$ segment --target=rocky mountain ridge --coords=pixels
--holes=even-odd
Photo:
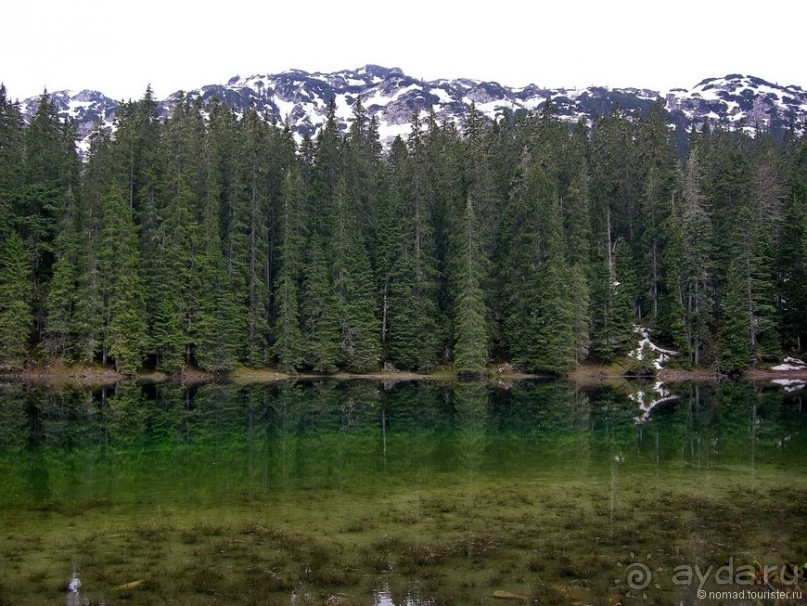
[[[467,107],[473,102],[478,110],[491,120],[524,112],[537,112],[551,97],[557,116],[566,121],[591,120],[610,111],[618,102],[626,111],[645,110],[660,97],[670,113],[672,125],[683,130],[706,123],[723,124],[731,128],[780,132],[789,127],[803,133],[807,122],[807,91],[796,85],[782,86],[754,76],[735,74],[703,80],[690,89],[676,88],[665,91],[631,88],[590,87],[579,89],[549,89],[533,85],[515,88],[492,82],[464,79],[424,81],[405,74],[401,69],[367,65],[358,69],[324,73],[289,70],[278,74],[234,77],[224,84],[211,84],[190,91],[174,93],[158,103],[161,116],[169,116],[178,99],[185,95],[193,99],[200,97],[206,103],[216,98],[241,113],[252,104],[280,124],[287,120],[295,135],[315,134],[324,121],[329,101],[334,98],[340,127],[347,130],[356,100],[360,99],[368,114],[376,117],[382,142],[388,144],[395,136],[408,134],[412,113],[432,108],[440,121],[460,122]],[[60,91],[50,93],[61,116],[75,120],[80,147],[86,151],[89,134],[100,124],[113,129],[116,101],[100,92],[86,90],[78,92]],[[21,101],[22,114],[29,116],[35,112],[39,96]]]

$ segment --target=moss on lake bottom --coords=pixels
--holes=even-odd
[[[73,569],[81,582],[76,604],[490,604],[510,600],[533,604],[559,604],[674,603],[695,588],[674,585],[671,571],[681,565],[717,568],[731,561],[737,564],[801,562],[807,552],[807,487],[780,487],[782,471],[760,472],[750,486],[730,473],[712,473],[708,485],[700,484],[694,471],[683,485],[679,481],[649,485],[647,474],[623,473],[615,464],[611,474],[577,480],[548,475],[516,482],[481,476],[372,496],[356,491],[321,490],[260,500],[240,499],[223,506],[145,508],[135,503],[32,503],[27,515],[6,520],[0,540],[1,604],[65,604]],[[639,562],[655,573],[652,584],[636,592],[625,572]]]

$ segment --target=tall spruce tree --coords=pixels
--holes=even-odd
[[[740,263],[733,261],[729,266],[723,289],[722,306],[717,341],[717,366],[721,372],[731,375],[739,374],[751,365],[753,354],[753,346],[749,335],[746,287],[743,277],[743,270],[739,267]]]
[[[802,352],[807,344],[807,138],[802,137],[790,161],[788,194],[784,201],[782,231],[777,255],[778,279],[777,289],[780,294],[781,322],[783,342],[788,347]]]
[[[338,304],[333,287],[333,283],[330,274],[330,260],[326,259],[319,236],[315,234],[308,239],[307,249],[308,253],[304,270],[302,300],[303,353],[306,366],[317,372],[335,372],[339,361],[341,328],[339,323]]]
[[[45,341],[48,352],[54,358],[70,361],[74,359],[74,347],[77,336],[74,316],[79,302],[81,273],[85,266],[85,254],[81,246],[81,234],[79,208],[76,199],[71,189],[67,195],[59,230],[54,243],[54,249],[56,260],[53,267],[53,276],[49,287],[47,304],[48,314],[45,331]]]
[[[17,233],[12,232],[0,246],[0,369],[18,369],[22,367],[27,358],[28,340],[32,324],[32,316],[30,302],[29,262],[24,243]]]
[[[505,214],[506,228],[504,238],[509,242],[508,261],[504,269],[508,282],[508,304],[506,311],[505,332],[513,362],[523,370],[556,372],[566,370],[575,362],[575,314],[570,291],[572,275],[568,267],[562,233],[562,219],[555,175],[547,174],[547,169],[524,156],[516,187]]]
[[[478,375],[484,371],[488,360],[488,345],[487,316],[481,284],[484,279],[484,263],[479,241],[480,237],[472,200],[469,196],[466,202],[464,215],[454,251],[455,281],[454,330],[455,339],[454,350],[454,361],[457,371],[462,375]]]
[[[745,332],[750,347],[755,354],[754,361],[764,358],[775,360],[780,355],[779,338],[776,320],[777,310],[773,289],[774,279],[771,235],[757,214],[747,207],[741,207],[736,216],[736,230],[732,256],[732,261],[739,276],[737,279],[742,286],[742,306],[745,311]],[[725,299],[737,285],[725,286],[723,298]]]
[[[200,213],[194,235],[196,253],[194,261],[193,288],[197,294],[196,303],[197,310],[196,321],[192,334],[195,345],[195,359],[201,367],[215,372],[232,370],[237,364],[239,347],[243,344],[243,316],[240,312],[223,251],[220,225],[222,194],[222,184],[218,177],[223,151],[216,145],[219,141],[207,132],[204,151],[204,188],[202,192]],[[260,343],[267,338],[264,332]]]
[[[155,368],[160,371],[172,374],[178,373],[183,368],[183,336],[171,299],[165,299],[158,302],[151,319],[150,350],[155,354]]]
[[[580,158],[578,166],[572,168],[565,190],[561,194],[560,201],[564,224],[564,239],[566,243],[568,264],[571,274],[571,291],[570,298],[572,303],[575,362],[580,363],[586,359],[589,353],[591,343],[590,326],[590,309],[591,297],[589,281],[591,250],[591,229],[588,166],[584,156],[584,149],[579,149]],[[574,134],[575,139],[579,139],[581,135],[579,127]],[[583,147],[578,142],[576,146]]]
[[[403,232],[399,220],[401,204],[397,189],[394,184],[394,167],[402,164],[406,155],[405,145],[399,136],[393,141],[390,151],[389,163],[379,164],[378,197],[378,228],[376,236],[375,264],[377,293],[381,315],[380,335],[382,350],[382,359],[386,364],[390,359],[388,342],[390,329],[390,316],[391,288],[397,281],[393,273],[399,253]]]
[[[634,344],[633,323],[636,317],[632,306],[633,296],[633,285],[630,249],[622,241],[614,247],[610,261],[606,258],[593,264],[591,281],[592,287],[592,352],[599,361],[611,362],[628,353]]]
[[[659,302],[663,285],[663,225],[670,211],[669,206],[675,182],[675,160],[672,150],[669,118],[662,100],[658,99],[640,121],[637,136],[637,158],[639,177],[642,181],[642,187],[639,193],[639,210],[637,218],[637,233],[634,244],[634,255],[637,261],[637,273],[640,317],[648,316],[653,323],[659,318]]]
[[[365,372],[377,368],[380,358],[379,323],[376,315],[372,271],[355,212],[348,199],[345,181],[340,178],[334,192],[334,221],[331,247],[333,284],[339,322],[340,336],[339,340],[340,362],[343,367],[354,372]]]
[[[154,231],[157,247],[149,270],[157,272],[159,279],[153,285],[158,301],[171,301],[182,335],[183,360],[187,364],[199,362],[196,358],[197,338],[205,339],[206,327],[201,331],[197,324],[207,299],[212,296],[210,284],[200,284],[196,265],[206,250],[206,226],[202,223],[207,177],[206,154],[199,152],[205,149],[205,126],[200,106],[185,98],[179,100],[160,140],[160,160],[165,168],[161,175],[157,205],[160,222]]]
[[[659,314],[655,327],[656,335],[664,342],[672,344],[679,352],[679,360],[689,363],[690,357],[687,325],[686,324],[684,290],[683,243],[678,209],[673,204],[670,214],[665,220],[662,227],[663,244],[662,255],[662,288],[659,294]]]
[[[698,148],[694,148],[689,155],[683,177],[683,201],[681,215],[682,245],[682,264],[683,270],[682,283],[687,335],[686,340],[691,363],[697,366],[706,361],[711,347],[711,326],[714,306],[714,281],[713,277],[714,257],[712,221],[708,211],[707,200],[702,190],[702,177]]]
[[[140,368],[148,347],[145,296],[140,271],[140,259],[136,229],[131,210],[123,192],[117,185],[113,185],[102,200],[102,219],[100,265],[103,302],[104,331],[103,344],[103,358],[112,360],[117,371],[133,374]]]
[[[7,237],[16,226],[16,199],[22,192],[24,181],[24,143],[25,131],[21,113],[17,104],[8,99],[5,86],[0,83],[0,236]]]
[[[299,294],[302,275],[302,244],[304,237],[301,212],[304,207],[304,187],[302,177],[296,169],[292,168],[288,173],[284,181],[283,199],[280,217],[280,228],[281,243],[279,249],[280,269],[277,281],[275,298],[278,310],[274,331],[273,352],[281,369],[293,372],[301,368],[304,361],[303,341],[300,323]]]
[[[233,216],[230,232],[230,263],[237,268],[235,278],[239,303],[244,306],[246,331],[246,361],[253,366],[259,365],[267,360],[269,324],[269,262],[270,228],[268,222],[270,210],[268,167],[267,160],[270,154],[269,127],[253,106],[246,114],[243,121],[243,136],[241,161],[244,172],[243,179],[243,193],[234,201]]]
[[[431,201],[426,180],[427,172],[424,151],[418,130],[410,142],[412,149],[411,154],[401,145],[392,164],[385,220],[385,234],[390,240],[384,249],[386,278],[385,291],[385,339],[389,357],[397,366],[411,370],[429,370],[435,367],[439,352],[439,333],[438,329],[435,274],[435,242]]]
[[[24,139],[23,184],[15,197],[14,214],[19,233],[24,241],[31,267],[32,287],[32,308],[34,315],[34,337],[38,340],[42,338],[47,316],[46,304],[48,284],[52,276],[52,266],[54,262],[53,245],[57,227],[68,191],[78,189],[79,167],[75,146],[75,133],[71,125],[60,121],[55,105],[50,95],[46,92],[40,97],[37,109],[25,131]]]

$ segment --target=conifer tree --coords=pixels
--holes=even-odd
[[[754,311],[754,340],[757,346],[758,354],[762,360],[773,361],[781,358],[781,340],[778,319],[777,298],[775,292],[775,281],[773,244],[770,233],[765,229],[764,224],[758,224],[754,232],[752,241],[754,245],[754,260],[752,276],[752,304]]]
[[[592,215],[593,231],[599,237],[604,234],[609,233],[611,244],[620,240],[632,243],[636,235],[638,210],[638,188],[640,181],[638,175],[635,140],[635,123],[617,104],[609,114],[596,120],[592,128],[591,137],[591,154],[590,169],[592,205],[598,211]]]
[[[317,137],[312,166],[309,201],[311,208],[308,215],[312,224],[311,229],[325,238],[329,235],[333,220],[333,203],[336,186],[340,178],[344,178],[344,151],[343,140],[336,121],[336,103],[332,97],[328,105],[325,122]]]
[[[485,120],[472,102],[465,112],[463,127],[464,139],[465,172],[467,183],[467,191],[474,201],[474,213],[478,219],[481,252],[487,256],[487,251],[492,250],[495,237],[499,227],[501,203],[496,185],[496,179],[492,169],[494,165],[492,154],[492,147],[489,143]],[[486,284],[482,287],[489,291],[490,286]]]
[[[72,360],[86,363],[93,362],[99,353],[103,355],[105,323],[103,293],[103,274],[101,266],[102,251],[103,201],[113,184],[114,174],[111,149],[112,144],[107,133],[99,127],[91,136],[91,146],[86,169],[83,174],[81,194],[73,199],[76,204],[75,237],[76,253],[70,254],[71,242],[68,228],[65,237],[56,250],[65,263],[73,267],[76,281],[73,297],[74,304],[70,314]],[[51,297],[51,301],[63,306],[65,302]],[[63,219],[68,220],[68,212]]]
[[[20,369],[26,360],[29,336],[32,322],[30,299],[29,265],[24,243],[17,233],[12,232],[0,246],[0,369]]]
[[[152,88],[148,86],[142,98],[136,102],[119,103],[116,108],[115,144],[114,149],[116,172],[127,201],[132,210],[136,223],[142,223],[145,232],[153,219],[155,189],[160,167],[157,164],[157,154],[161,127],[159,121],[157,104],[154,98]]]
[[[280,266],[276,289],[277,319],[275,323],[273,353],[282,369],[293,372],[301,368],[304,360],[302,332],[300,326],[299,293],[302,265],[302,246],[303,236],[300,213],[304,207],[304,195],[302,178],[297,170],[293,168],[288,173],[284,181],[283,199],[280,219],[281,223]]]
[[[56,260],[53,267],[53,277],[49,286],[47,303],[48,315],[45,331],[47,348],[52,357],[64,360],[73,360],[75,340],[77,336],[74,316],[79,294],[80,273],[84,267],[84,255],[81,248],[79,218],[76,200],[72,190],[67,193],[65,205],[54,247]]]
[[[183,359],[186,364],[191,363],[192,347],[192,333],[197,311],[195,304],[196,294],[193,289],[193,254],[195,250],[193,235],[193,225],[195,220],[192,213],[193,195],[189,187],[180,181],[178,188],[165,203],[164,218],[159,228],[158,237],[161,244],[151,269],[158,271],[161,279],[159,284],[160,300],[169,301],[175,312],[182,336]]]
[[[578,156],[577,165],[571,165],[570,170],[561,176],[561,187],[560,202],[563,219],[563,238],[566,244],[566,256],[571,276],[570,301],[572,305],[575,362],[580,363],[587,358],[591,344],[590,325],[590,299],[591,295],[589,282],[591,253],[591,228],[588,166],[585,156],[584,143],[580,141],[583,136],[578,126],[573,134],[573,138],[569,146],[569,155]]]
[[[773,264],[771,237],[764,224],[749,207],[741,207],[736,216],[736,231],[732,257],[743,295],[742,306],[745,311],[746,336],[755,355],[755,359],[764,358],[771,360],[778,358],[780,353],[778,329],[776,319],[777,311],[775,306]],[[724,294],[724,298],[732,291],[727,285]]]
[[[48,317],[45,332],[46,346],[49,353],[53,358],[65,361],[71,361],[72,357],[71,349],[73,344],[72,325],[72,316],[76,301],[75,301],[77,277],[76,267],[66,258],[62,257],[57,260],[53,267],[53,278],[48,289]]]
[[[359,98],[353,105],[353,119],[345,144],[345,179],[348,193],[356,213],[365,243],[370,247],[374,247],[375,231],[377,227],[377,173],[379,156],[378,151],[379,144],[377,131],[370,129],[371,123]],[[368,250],[372,257],[373,248]]]
[[[45,92],[40,98],[36,111],[25,131],[23,184],[15,198],[14,212],[19,233],[23,239],[30,260],[33,291],[32,306],[34,317],[34,337],[39,340],[43,335],[47,314],[46,301],[48,284],[52,276],[53,254],[53,242],[68,190],[78,190],[78,159],[75,148],[74,131],[70,125],[61,122],[52,98]]]
[[[234,202],[233,216],[230,228],[230,262],[236,269],[234,276],[239,303],[244,306],[246,332],[245,339],[247,364],[257,366],[266,361],[268,351],[269,315],[269,263],[270,229],[268,222],[270,216],[269,181],[267,160],[270,154],[269,127],[254,107],[245,114],[243,122],[242,162],[244,191]]]
[[[571,319],[573,338],[574,363],[579,364],[585,361],[588,356],[591,345],[590,294],[588,265],[576,265],[570,268],[571,278],[567,294],[571,299]]]
[[[636,259],[640,317],[649,316],[652,321],[658,320],[660,293],[663,287],[663,226],[669,211],[669,203],[675,182],[675,165],[671,146],[668,115],[664,108],[663,101],[659,98],[640,121],[637,136],[637,169],[642,185],[639,195],[639,210],[636,222],[637,232],[634,238],[634,255]]]
[[[506,312],[506,334],[513,362],[519,368],[530,371],[538,370],[556,372],[568,369],[575,359],[575,313],[569,291],[572,274],[568,268],[562,234],[562,220],[556,182],[540,164],[532,164],[526,155],[522,160],[521,171],[506,214],[507,230],[505,237],[510,245],[505,273],[508,281],[509,302]]]
[[[132,217],[132,212],[121,189],[113,185],[102,201],[102,222],[100,267],[103,297],[105,330],[103,342],[103,355],[113,360],[116,370],[126,373],[133,373],[140,368],[148,346],[144,289],[140,273],[140,259],[136,229]]]
[[[302,323],[303,331],[303,351],[306,365],[314,371],[328,373],[336,371],[340,350],[340,327],[337,306],[337,301],[330,276],[330,261],[325,258],[319,238],[316,234],[310,238],[307,246],[308,254],[304,271]]]
[[[748,143],[742,132],[731,133],[719,126],[711,135],[698,145],[694,146],[696,172],[699,188],[708,204],[706,206],[710,221],[710,230],[712,235],[708,243],[711,249],[710,253],[713,266],[727,268],[732,258],[735,232],[734,221],[736,215],[742,208],[751,206],[751,201],[754,190],[752,169],[744,151]],[[685,199],[692,183],[691,169],[693,152],[691,152],[687,164],[687,178],[685,182]],[[713,288],[719,288],[722,282],[722,276],[717,273],[712,281]],[[682,224],[686,238],[691,234],[687,225]]]
[[[510,197],[503,214],[496,273],[500,279],[502,296],[503,335],[508,347],[506,357],[510,359],[517,355],[523,341],[523,321],[528,309],[526,282],[528,277],[535,268],[536,239],[538,232],[533,203],[537,196],[535,189],[541,182],[538,170],[530,177],[532,158],[525,149],[519,164],[515,167]]]
[[[398,366],[411,370],[429,370],[435,366],[439,347],[435,275],[435,245],[431,210],[425,176],[424,151],[421,144],[412,141],[413,155],[409,156],[402,143],[398,149],[391,171],[383,235],[389,240],[383,250],[386,282],[384,286],[385,336],[388,356]]]
[[[183,367],[183,337],[171,299],[162,299],[153,314],[150,337],[150,350],[154,352],[156,359],[155,366],[157,370],[171,374],[178,373]]]
[[[243,332],[239,330],[237,307],[233,293],[228,290],[229,286],[221,259],[213,257],[199,260],[203,263],[209,263],[200,273],[211,277],[214,281],[204,281],[211,289],[200,299],[193,334],[196,361],[200,367],[213,372],[228,372],[237,366],[237,350],[240,344],[239,339]]]
[[[674,206],[663,224],[662,281],[662,288],[659,295],[659,317],[655,328],[657,336],[664,342],[672,344],[679,353],[679,359],[688,364],[690,357],[690,353],[688,349],[687,329],[684,304],[684,294],[683,241],[681,233],[679,214]]]
[[[627,353],[632,347],[634,340],[633,333],[634,311],[632,305],[632,297],[634,284],[630,262],[631,257],[629,248],[622,241],[614,247],[610,262],[607,258],[593,264],[592,272],[592,351],[599,360],[610,362]]]
[[[690,362],[696,366],[701,364],[710,346],[711,337],[710,332],[714,299],[713,262],[714,256],[712,222],[708,212],[706,198],[702,190],[702,179],[698,149],[694,148],[690,153],[683,179],[683,207],[681,215],[682,245],[682,265],[684,269],[682,283],[687,332],[687,349],[690,355]]]
[[[170,163],[166,162],[162,144],[163,126],[159,118],[157,105],[152,89],[148,86],[141,100],[124,116],[119,127],[127,133],[116,134],[116,139],[121,141],[118,162],[124,175],[123,181],[127,186],[128,199],[138,228],[143,280],[146,294],[146,304],[150,327],[157,323],[158,309],[166,301],[167,289],[165,282],[164,232],[159,229],[163,226],[165,206],[159,188],[166,182],[165,173],[171,171]],[[165,351],[156,353],[165,346],[152,341],[151,349],[159,360],[167,359]],[[161,362],[162,370],[178,368],[171,364],[166,367]],[[162,306],[161,316],[164,321],[166,308]],[[173,323],[178,326],[176,318]]]
[[[742,300],[746,298],[744,281],[738,263],[733,261],[729,266],[724,286],[721,315],[717,341],[718,354],[717,359],[718,368],[721,372],[731,375],[740,373],[751,365],[753,350],[748,327],[748,311]]]
[[[423,191],[431,237],[424,239],[425,267],[430,273],[423,273],[430,280],[427,284],[432,290],[436,303],[437,342],[442,350],[442,358],[446,358],[455,339],[453,318],[456,295],[452,272],[452,263],[456,257],[454,240],[462,228],[468,193],[465,180],[463,159],[466,149],[455,126],[446,122],[438,127],[433,111],[429,113],[428,130],[425,137],[420,160],[410,165],[410,170],[421,172],[428,176]],[[474,207],[474,216],[479,220]],[[485,266],[485,276],[489,267]]]
[[[195,253],[193,279],[193,289],[196,293],[196,320],[191,333],[194,341],[196,362],[202,367],[215,372],[232,370],[237,364],[239,347],[243,347],[244,331],[242,325],[244,318],[238,307],[237,298],[223,252],[220,224],[222,197],[227,195],[219,178],[222,156],[228,153],[219,147],[220,140],[209,134],[205,139],[204,188],[202,192],[200,213],[192,236],[195,243]],[[261,351],[265,351],[265,331],[255,339]],[[269,295],[262,293],[265,301]],[[265,306],[262,314],[268,313]]]
[[[24,181],[24,142],[25,132],[22,118],[18,105],[7,98],[5,86],[0,83],[0,237],[5,237],[15,228],[16,218],[15,198],[20,195]]]
[[[160,161],[166,169],[161,173],[160,194],[157,204],[160,221],[155,230],[157,248],[149,269],[158,273],[159,281],[154,284],[157,301],[168,300],[175,311],[183,340],[183,356],[186,364],[196,362],[196,338],[212,342],[210,322],[201,327],[197,326],[204,309],[210,310],[220,284],[206,282],[201,278],[210,279],[210,266],[204,256],[210,251],[207,227],[203,222],[206,207],[208,167],[206,154],[199,151],[206,148],[204,121],[199,103],[193,104],[187,99],[180,99],[161,139]]]
[[[777,289],[780,295],[782,338],[785,345],[802,352],[807,344],[807,138],[802,138],[790,161],[788,195],[784,202],[782,229],[777,259],[778,274],[779,276]]]
[[[332,272],[340,330],[340,362],[346,369],[356,372],[364,372],[377,368],[380,357],[379,325],[375,312],[375,300],[371,267],[354,211],[348,202],[345,180],[339,179],[334,194],[334,221],[332,238],[333,264]]]
[[[403,231],[400,224],[401,206],[399,193],[395,183],[395,168],[405,162],[406,151],[405,145],[400,137],[396,137],[391,146],[388,162],[379,164],[378,195],[378,227],[376,237],[375,265],[381,324],[380,332],[382,348],[382,356],[385,361],[389,360],[388,346],[390,301],[390,289],[396,281],[393,275],[393,270],[399,255]]]
[[[488,347],[487,316],[481,284],[483,277],[483,260],[480,248],[478,227],[471,198],[468,197],[455,252],[455,302],[454,317],[455,329],[454,361],[457,371],[462,375],[475,375],[484,372],[488,359]]]

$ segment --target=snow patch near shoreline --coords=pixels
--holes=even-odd
[[[660,380],[653,385],[652,390],[642,390],[632,393],[628,397],[639,405],[639,415],[634,418],[635,424],[640,425],[650,421],[653,410],[664,403],[679,399],[679,396],[671,394]],[[640,361],[650,360],[656,371],[661,370],[664,364],[673,356],[677,356],[679,352],[659,347],[650,338],[650,329],[639,325],[634,325],[634,332],[638,334],[640,339],[636,348],[627,355]]]
[[[634,325],[634,332],[640,335],[641,339],[636,349],[629,353],[629,356],[641,360],[645,360],[645,352],[646,348],[659,355],[654,357],[653,362],[654,367],[658,370],[662,369],[663,364],[670,359],[670,357],[678,355],[679,352],[671,350],[664,349],[654,344],[650,339],[650,330],[640,325]]]
[[[803,370],[807,369],[807,364],[802,360],[792,357],[787,357],[783,359],[783,363],[772,367],[771,370],[778,371]]]

